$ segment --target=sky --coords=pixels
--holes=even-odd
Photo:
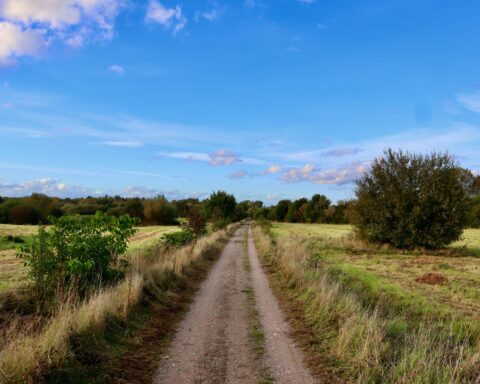
[[[439,0],[103,0],[0,0],[0,196],[23,196],[35,192],[64,197],[94,195],[153,196],[164,193],[170,199],[208,196],[212,191],[222,189],[234,194],[239,200],[256,199],[271,205],[280,199],[306,197],[323,192],[333,201],[354,197],[355,179],[368,169],[369,163],[388,147],[416,152],[449,151],[461,165],[480,173],[480,3],[476,0],[455,1]]]

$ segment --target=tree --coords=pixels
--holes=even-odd
[[[325,211],[330,207],[331,201],[324,195],[315,194],[307,204],[305,208],[304,217],[305,215],[305,221],[312,223],[323,222],[325,221]]]
[[[236,211],[236,200],[234,196],[223,191],[218,191],[213,193],[212,193],[205,203],[205,207],[206,215],[213,223],[215,228],[219,228],[223,227],[227,225],[234,220]]]
[[[291,204],[292,204],[290,200],[280,200],[275,208],[274,213],[274,218],[275,220],[280,222],[285,221],[286,216],[289,210]]]
[[[37,224],[41,222],[42,217],[39,211],[32,207],[25,205],[15,206],[10,209],[9,214],[9,222],[13,224],[21,225],[28,224]]]
[[[144,203],[144,213],[146,222],[150,224],[171,225],[176,224],[176,211],[173,205],[167,201],[167,199],[163,196],[159,196],[155,199],[147,200]]]
[[[356,194],[358,200],[355,206],[354,220],[359,234],[370,242],[387,243],[400,248],[412,248],[416,247],[435,248],[443,247],[459,239],[468,220],[470,199],[469,194],[472,187],[473,178],[470,172],[460,167],[449,154],[418,155],[400,151],[396,152],[390,149],[385,151],[384,157],[374,161],[370,170],[365,173],[357,183]]]
[[[306,198],[302,198],[294,201],[289,207],[287,214],[285,218],[285,221],[293,223],[298,223],[305,222],[304,216],[304,212],[308,201]]]

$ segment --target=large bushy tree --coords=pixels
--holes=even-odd
[[[211,221],[215,228],[220,228],[225,226],[234,220],[236,212],[236,208],[237,204],[236,200],[234,196],[224,191],[219,191],[212,193],[205,203],[205,209],[206,215]]]
[[[358,201],[355,205],[354,221],[360,235],[371,242],[387,243],[400,248],[413,248],[417,247],[434,248],[443,247],[459,239],[468,221],[470,199],[473,177],[470,171],[464,169],[448,154],[433,153],[428,155],[415,154],[388,149],[383,157],[375,160],[370,168],[357,183],[356,193]]]

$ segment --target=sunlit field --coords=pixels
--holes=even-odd
[[[292,294],[306,300],[307,310],[315,327],[329,327],[328,316],[321,317],[318,313],[330,311],[330,308],[315,307],[329,297],[326,292],[333,289],[331,295],[347,295],[358,313],[344,321],[353,323],[347,328],[338,330],[338,339],[333,338],[331,348],[338,358],[351,366],[353,376],[360,374],[357,358],[367,358],[369,353],[376,355],[388,347],[389,339],[383,339],[382,332],[396,332],[394,337],[404,341],[395,346],[397,353],[405,353],[405,366],[397,367],[388,375],[399,375],[387,380],[383,374],[367,370],[369,375],[376,375],[389,382],[403,380],[406,368],[414,371],[419,363],[425,380],[417,382],[455,382],[465,375],[474,359],[476,347],[480,341],[480,259],[480,229],[466,229],[462,240],[447,249],[436,251],[405,251],[379,246],[371,246],[350,236],[351,227],[347,226],[274,223],[270,233],[277,239],[279,253],[278,266],[285,276],[294,276],[301,282]],[[374,341],[376,336],[369,335],[370,346],[359,344],[359,356],[355,357],[354,346],[343,350],[346,340],[361,332],[366,323],[373,327],[369,332],[378,332],[378,344]],[[466,355],[454,363],[448,360],[445,348],[464,349]],[[423,335],[407,340],[407,334],[413,335],[418,328]],[[441,351],[442,355],[429,354],[428,349]],[[461,374],[455,370],[455,364],[464,367]],[[302,294],[301,287],[309,287],[311,283],[311,289]],[[333,318],[337,310],[331,309]],[[409,347],[402,346],[405,341]]]
[[[6,290],[18,288],[25,284],[27,280],[26,270],[19,259],[16,256],[16,248],[27,242],[32,235],[38,233],[38,226],[20,225],[0,224],[0,294]],[[172,226],[149,226],[147,227],[138,227],[138,232],[132,237],[129,247],[130,252],[138,250],[149,246],[159,239],[163,234],[178,231],[180,227]]]

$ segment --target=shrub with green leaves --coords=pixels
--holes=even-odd
[[[443,154],[433,153],[429,155],[422,155],[399,151],[386,150],[383,158],[375,160],[370,168],[357,183],[356,193],[358,200],[355,206],[353,219],[360,235],[371,242],[387,243],[400,248],[441,248],[459,239],[469,219],[470,193],[473,181],[473,177],[469,170],[464,169],[447,153]]]
[[[119,217],[108,216],[100,212],[92,216],[66,216],[59,218],[50,218],[52,226],[47,230],[42,226],[38,233],[28,245],[21,248],[17,254],[29,269],[29,273],[35,284],[38,293],[43,299],[48,295],[57,294],[69,289],[76,289],[81,296],[87,293],[92,287],[102,285],[121,276],[125,267],[129,263],[118,258],[127,251],[129,238],[137,231],[134,227],[136,220],[126,215]]]
[[[194,232],[188,229],[182,229],[181,231],[163,234],[161,238],[161,242],[164,246],[174,248],[178,248],[186,245],[192,242],[197,238]]]

